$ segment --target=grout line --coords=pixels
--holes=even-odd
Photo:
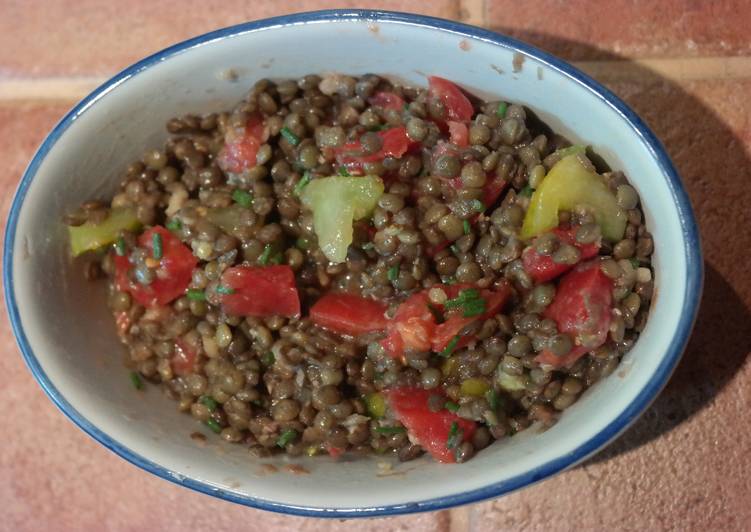
[[[573,62],[573,64],[588,74],[602,82],[631,81],[658,81],[662,79],[677,81],[722,80],[751,79],[751,56],[737,56],[735,57],[711,57],[655,59],[617,60]],[[71,103],[79,100],[107,79],[103,77],[50,77],[46,78],[34,78],[0,79],[0,105],[22,102],[55,103]],[[484,9],[484,0],[461,0],[461,5],[479,7]],[[482,12],[468,11],[466,16],[484,18]]]

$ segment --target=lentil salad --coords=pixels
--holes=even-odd
[[[583,146],[572,146],[519,104],[475,99],[447,80],[430,76],[428,89],[396,85],[381,76],[309,75],[298,80],[258,81],[243,100],[229,111],[175,118],[167,122],[168,142],[127,167],[118,193],[109,202],[89,201],[67,216],[73,255],[82,255],[86,278],[107,278],[108,298],[134,387],[157,384],[186,412],[228,441],[246,445],[256,457],[282,452],[290,454],[394,453],[404,462],[428,452],[440,462],[463,462],[493,442],[538,423],[547,428],[595,382],[613,372],[646,323],[653,287],[650,262],[653,246],[636,193],[622,173],[596,168]]]

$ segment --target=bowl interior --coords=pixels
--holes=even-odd
[[[667,358],[686,302],[687,246],[674,196],[653,151],[618,111],[584,84],[543,61],[480,37],[429,27],[398,17],[378,21],[348,18],[325,17],[307,24],[251,26],[147,60],[104,90],[54,132],[28,172],[35,175],[16,208],[18,219],[12,246],[12,292],[23,331],[19,340],[42,385],[76,422],[129,459],[168,478],[244,503],[292,512],[366,514],[434,508],[495,495],[540,479],[582,458],[622,431],[658,390],[678,357]],[[127,164],[166,139],[164,124],[172,116],[230,108],[259,77],[285,78],[330,71],[385,74],[413,84],[425,85],[428,73],[453,79],[477,95],[499,97],[528,105],[556,130],[594,147],[614,169],[624,170],[641,195],[649,229],[654,233],[658,292],[647,328],[615,373],[592,389],[549,431],[530,430],[486,449],[465,465],[439,465],[425,458],[386,469],[384,457],[346,458],[337,463],[325,458],[255,460],[242,446],[221,443],[211,433],[205,446],[189,438],[191,432],[206,431],[156,390],[135,393],[121,364],[122,352],[106,309],[103,288],[85,282],[79,267],[69,259],[61,215],[87,198],[111,196]],[[284,469],[289,464],[301,464],[310,474],[294,474]],[[230,67],[239,75],[236,81],[227,81],[225,74]],[[270,473],[263,463],[275,464],[280,472]]]

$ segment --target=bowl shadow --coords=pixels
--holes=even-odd
[[[713,401],[751,356],[751,278],[741,261],[734,257],[734,252],[751,249],[751,232],[737,227],[747,218],[751,197],[751,157],[741,138],[722,117],[696,94],[705,94],[720,103],[724,95],[722,81],[694,79],[677,81],[666,77],[642,64],[588,44],[540,33],[499,26],[490,29],[518,38],[566,59],[589,61],[595,75],[637,112],[662,141],[681,176],[693,204],[700,228],[705,259],[705,281],[701,306],[693,333],[683,357],[666,387],[642,416],[610,446],[587,461],[583,465],[602,462],[645,445],[690,419]],[[611,66],[602,69],[603,61]]]

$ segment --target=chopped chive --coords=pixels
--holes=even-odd
[[[261,362],[264,366],[268,367],[274,364],[275,362],[275,356],[272,351],[271,353],[270,351],[261,355]]]
[[[210,418],[205,421],[205,425],[209,427],[214,433],[219,434],[222,430],[221,426],[218,423],[218,422],[213,419]]]
[[[519,195],[527,198],[531,197],[534,192],[534,190],[531,186],[527,185],[519,192]]]
[[[446,401],[444,405],[445,408],[451,412],[455,412],[459,409],[459,405],[457,403],[450,401]]]
[[[286,447],[286,445],[290,443],[296,438],[298,433],[295,429],[290,428],[283,431],[277,440],[276,445],[282,448]]]
[[[448,437],[446,444],[446,449],[452,449],[457,447],[460,443],[463,437],[463,431],[459,429],[458,423],[455,420],[451,425]]]
[[[474,317],[484,314],[486,310],[486,303],[484,299],[478,299],[467,302],[464,306],[463,309],[463,317],[467,318]]]
[[[402,108],[403,112],[407,112],[409,109],[409,105],[405,103]]]
[[[232,194],[232,198],[236,203],[245,208],[251,208],[253,201],[253,196],[250,192],[240,189],[236,189]]]
[[[348,177],[352,175],[348,172],[348,171],[345,166],[340,166],[338,169],[338,174],[342,176]]]
[[[130,380],[132,384],[135,389],[140,390],[143,388],[143,383],[140,375],[138,372],[132,371],[129,376]]]
[[[186,295],[189,300],[194,301],[206,301],[206,296],[203,290],[197,289],[188,289]]]
[[[387,277],[389,281],[395,281],[398,277],[399,271],[399,267],[397,266],[393,266],[388,270],[387,275]]]
[[[280,131],[280,133],[287,142],[293,146],[297,146],[300,142],[300,138],[295,134],[287,127],[283,127]]]
[[[457,334],[455,337],[451,339],[447,345],[438,355],[446,358],[449,357],[458,344],[460,338]]]
[[[463,220],[463,231],[465,235],[466,235],[470,234],[471,228],[471,226],[469,220]]]
[[[115,251],[118,256],[125,256],[126,252],[126,245],[125,240],[123,237],[119,237],[115,243]]]
[[[235,293],[235,291],[233,288],[222,285],[218,285],[216,289],[216,293],[223,295],[230,295]]]
[[[458,254],[460,251],[457,245],[456,244],[452,244],[450,247],[450,249],[454,254]]]
[[[500,404],[498,396],[495,390],[491,388],[486,393],[486,399],[491,409],[495,411],[499,408]]]
[[[310,182],[312,178],[310,173],[306,171],[303,175],[299,182],[295,186],[293,192],[296,196],[299,196],[305,186]]]
[[[498,106],[496,110],[496,115],[501,118],[505,117],[507,111],[508,105],[506,102],[499,102]]]
[[[447,300],[444,304],[444,308],[448,309],[459,308],[464,306],[469,302],[480,299],[480,293],[477,289],[473,288],[469,288],[461,291],[457,297]]]
[[[639,259],[633,258],[629,259],[629,260],[631,264],[634,269],[638,268],[640,265]]]
[[[481,200],[477,199],[473,200],[472,201],[472,207],[475,211],[479,212],[483,212],[486,208],[484,204]]]
[[[376,427],[375,432],[382,434],[398,434],[403,433],[407,430],[403,427]]]
[[[272,251],[272,247],[271,244],[266,244],[263,251],[258,260],[258,264],[264,265],[268,264],[269,260],[270,260]]]
[[[283,261],[283,254],[280,252],[278,252],[272,256],[269,260],[270,265],[271,264],[278,265],[282,263]]]
[[[162,236],[159,232],[154,232],[152,236],[152,254],[154,259],[159,260],[163,257],[163,245]]]
[[[199,398],[199,403],[207,407],[210,412],[214,412],[217,409],[218,405],[217,401],[213,397],[205,395]]]
[[[179,231],[182,227],[182,221],[176,218],[172,218],[166,225],[166,228],[171,231]]]

